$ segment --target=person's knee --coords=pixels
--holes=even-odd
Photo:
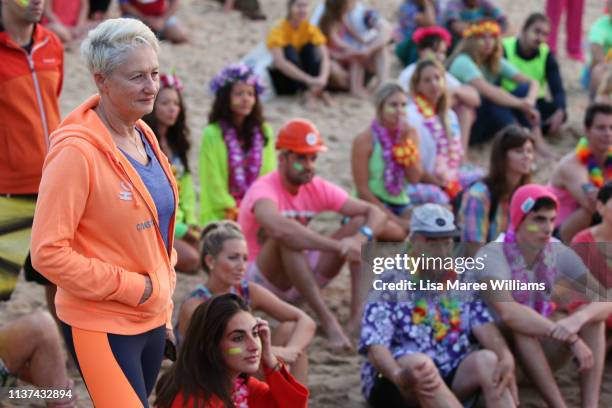
[[[38,343],[42,343],[50,346],[58,344],[59,336],[58,329],[55,321],[48,312],[39,312],[27,317],[29,318],[28,325],[29,329],[28,331],[32,339],[36,339]]]
[[[279,346],[285,346],[288,342],[296,327],[296,322],[283,322],[276,327],[273,332],[272,337],[272,344]]]
[[[177,264],[177,269],[184,273],[193,274],[197,272],[200,265],[200,257],[196,249],[193,248],[180,254],[180,260],[179,258],[180,268]]]
[[[402,368],[406,368],[413,371],[418,368],[422,369],[431,368],[435,368],[435,364],[431,358],[427,355],[423,353],[415,353],[406,358],[402,358],[397,362]]]
[[[495,370],[498,363],[498,357],[493,351],[489,350],[477,350],[474,355],[476,370],[476,374],[482,386],[493,386],[493,374]]]

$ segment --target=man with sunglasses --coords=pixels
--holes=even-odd
[[[315,164],[318,153],[326,151],[320,133],[312,123],[303,119],[293,119],[284,125],[279,133],[276,144],[278,152],[278,170],[258,179],[249,189],[242,202],[238,219],[247,241],[249,253],[248,279],[257,282],[288,302],[306,301],[318,316],[333,348],[351,349],[352,345],[336,317],[325,303],[321,291],[323,287],[338,275],[343,265],[348,262],[351,274],[351,310],[348,331],[358,328],[364,296],[362,285],[360,249],[363,243],[376,237],[386,220],[386,215],[376,207],[364,201],[352,198],[341,188],[315,175]],[[335,212],[352,219],[328,236],[318,232],[309,227],[310,222],[317,214],[328,211]]]

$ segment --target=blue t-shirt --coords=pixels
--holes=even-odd
[[[169,232],[170,222],[175,210],[174,194],[170,183],[157,157],[153,151],[147,139],[140,130],[136,128],[145,148],[149,161],[147,165],[143,165],[129,155],[124,151],[120,149],[138,173],[152,198],[156,206],[159,223],[160,232],[164,241],[167,250],[169,250]]]

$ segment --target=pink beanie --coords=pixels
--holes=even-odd
[[[560,206],[556,197],[547,187],[535,184],[528,184],[520,187],[516,190],[512,196],[510,206],[510,227],[512,231],[516,231],[525,217],[532,209],[538,199],[546,197],[552,200],[557,208]]]

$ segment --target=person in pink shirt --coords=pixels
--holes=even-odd
[[[584,0],[547,0],[546,5],[546,14],[549,18],[551,22],[551,30],[549,34],[548,42],[549,46],[553,53],[557,53],[557,35],[563,12],[566,11],[566,47],[568,57],[574,60],[583,61],[584,57],[582,50],[582,18],[584,10]]]
[[[609,290],[612,286],[612,252],[609,248],[612,241],[612,181],[605,184],[598,192],[596,206],[597,213],[601,216],[602,222],[597,225],[584,230],[578,233],[572,240],[572,247],[575,251],[582,259],[588,268],[590,272],[601,284],[605,288]],[[612,350],[612,315],[610,315],[606,321],[607,333],[607,347],[608,351]],[[578,301],[570,305],[570,310],[576,309],[586,302]]]
[[[238,218],[247,242],[249,255],[247,278],[265,287],[284,300],[290,302],[306,301],[319,318],[333,348],[353,349],[351,343],[337,319],[322,299],[321,289],[339,273],[344,263],[349,262],[351,274],[351,301],[349,331],[358,330],[365,296],[362,284],[361,257],[360,252],[362,244],[378,235],[387,220],[386,215],[375,206],[359,199],[352,198],[341,188],[315,175],[315,162],[319,153],[327,150],[316,127],[309,121],[302,119],[293,119],[284,125],[279,133],[276,145],[278,152],[278,170],[258,179],[250,188],[243,199]],[[326,211],[336,212],[352,218],[330,236],[323,235],[308,227],[309,222],[318,214]]]

